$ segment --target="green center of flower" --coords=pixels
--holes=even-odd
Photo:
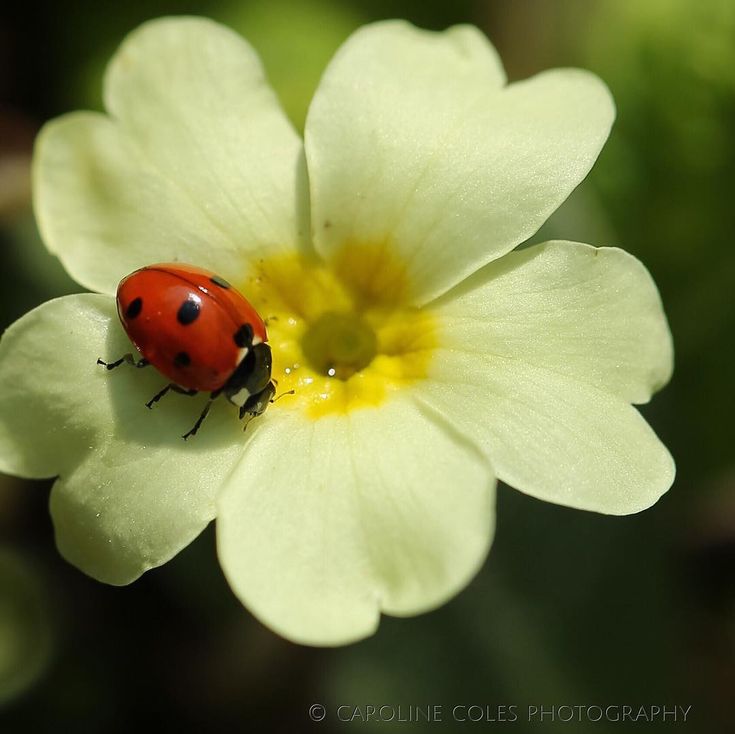
[[[372,362],[377,353],[378,343],[375,332],[359,315],[352,313],[327,312],[323,314],[307,327],[301,339],[301,345],[304,356],[313,369],[323,375],[343,380],[347,380]]]

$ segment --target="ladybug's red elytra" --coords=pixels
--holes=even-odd
[[[249,302],[225,280],[208,270],[180,263],[165,263],[146,266],[123,278],[117,288],[117,311],[125,331],[142,356],[137,362],[130,353],[113,362],[97,361],[109,370],[126,362],[140,368],[151,365],[171,382],[145,404],[150,408],[170,390],[192,396],[201,391],[210,391],[210,398],[192,429],[184,435],[184,440],[195,434],[208,414],[212,401],[222,394],[232,403],[240,408],[240,418],[257,416],[263,413],[276,394],[271,377],[272,358],[264,322]]]

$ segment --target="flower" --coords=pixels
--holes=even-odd
[[[540,499],[609,514],[635,513],[654,503],[673,481],[673,459],[631,403],[645,403],[672,373],[672,345],[656,287],[641,263],[621,250],[558,241],[515,251],[586,176],[607,137],[615,113],[602,81],[582,70],[555,70],[509,86],[495,52],[478,30],[463,25],[435,34],[395,21],[367,25],[348,39],[328,67],[309,110],[303,143],[285,118],[251,48],[231,31],[205,19],[169,18],[146,23],[125,41],[108,68],[103,91],[108,115],[80,111],[50,122],[39,136],[34,163],[34,204],[44,240],[78,282],[97,293],[58,298],[29,313],[7,331],[0,346],[0,465],[4,471],[31,477],[58,476],[50,500],[58,545],[63,556],[96,579],[122,585],[171,558],[216,517],[219,560],[235,593],[258,618],[288,639],[313,644],[341,644],[373,633],[381,614],[412,615],[440,605],[466,585],[486,558],[493,534],[496,478]],[[239,287],[267,320],[279,391],[295,390],[242,431],[231,405],[218,404],[193,442],[179,438],[198,413],[196,399],[173,395],[150,412],[143,405],[163,384],[163,377],[147,370],[100,371],[96,358],[116,358],[132,348],[115,316],[114,292],[120,277],[156,261],[183,261],[212,269]]]

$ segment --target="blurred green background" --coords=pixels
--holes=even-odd
[[[642,411],[677,458],[678,476],[673,488],[651,511],[625,518],[606,517],[548,505],[501,486],[496,541],[484,569],[464,593],[436,612],[412,619],[384,619],[375,637],[344,649],[324,650],[292,646],[255,622],[230,593],[217,565],[211,528],[175,560],[124,589],[97,584],[66,564],[56,553],[47,506],[49,484],[0,477],[0,732],[44,732],[72,726],[75,732],[130,732],[155,727],[178,732],[435,730],[442,724],[338,722],[333,710],[339,705],[443,706],[446,729],[497,727],[517,732],[621,731],[630,723],[527,723],[527,705],[691,705],[689,731],[733,732],[735,689],[735,477],[733,376],[735,360],[735,248],[732,243],[735,184],[735,3],[730,0],[388,1],[384,0],[127,0],[123,3],[46,1],[0,11],[0,327],[50,297],[78,290],[39,242],[30,212],[28,167],[34,133],[46,119],[75,108],[99,108],[103,66],[125,33],[147,18],[170,13],[203,13],[236,27],[259,51],[290,116],[300,127],[324,63],[350,31],[366,21],[398,16],[435,30],[466,20],[479,25],[499,48],[512,80],[555,66],[583,66],[596,72],[611,86],[619,114],[610,141],[591,175],[534,240],[555,236],[623,247],[645,261],[659,286],[674,335],[677,365],[673,382]],[[455,724],[448,713],[457,705],[518,706],[518,722]],[[306,711],[316,701],[328,707],[326,720],[312,724]],[[673,724],[646,725],[655,732]]]

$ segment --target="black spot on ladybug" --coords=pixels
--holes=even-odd
[[[224,289],[228,289],[232,286],[225,280],[217,275],[215,275],[210,278],[211,282],[220,287]]]
[[[125,312],[125,318],[130,320],[134,319],[141,313],[142,307],[143,302],[141,297],[137,297],[129,304]]]
[[[191,359],[188,353],[182,351],[177,354],[174,359],[174,363],[176,367],[188,367],[191,363]]]
[[[239,347],[243,348],[251,346],[253,338],[253,330],[251,324],[243,324],[233,336],[235,344]]]
[[[182,304],[177,313],[177,319],[180,324],[184,325],[188,325],[195,321],[198,317],[200,312],[201,304],[199,299],[193,296],[188,297]]]

